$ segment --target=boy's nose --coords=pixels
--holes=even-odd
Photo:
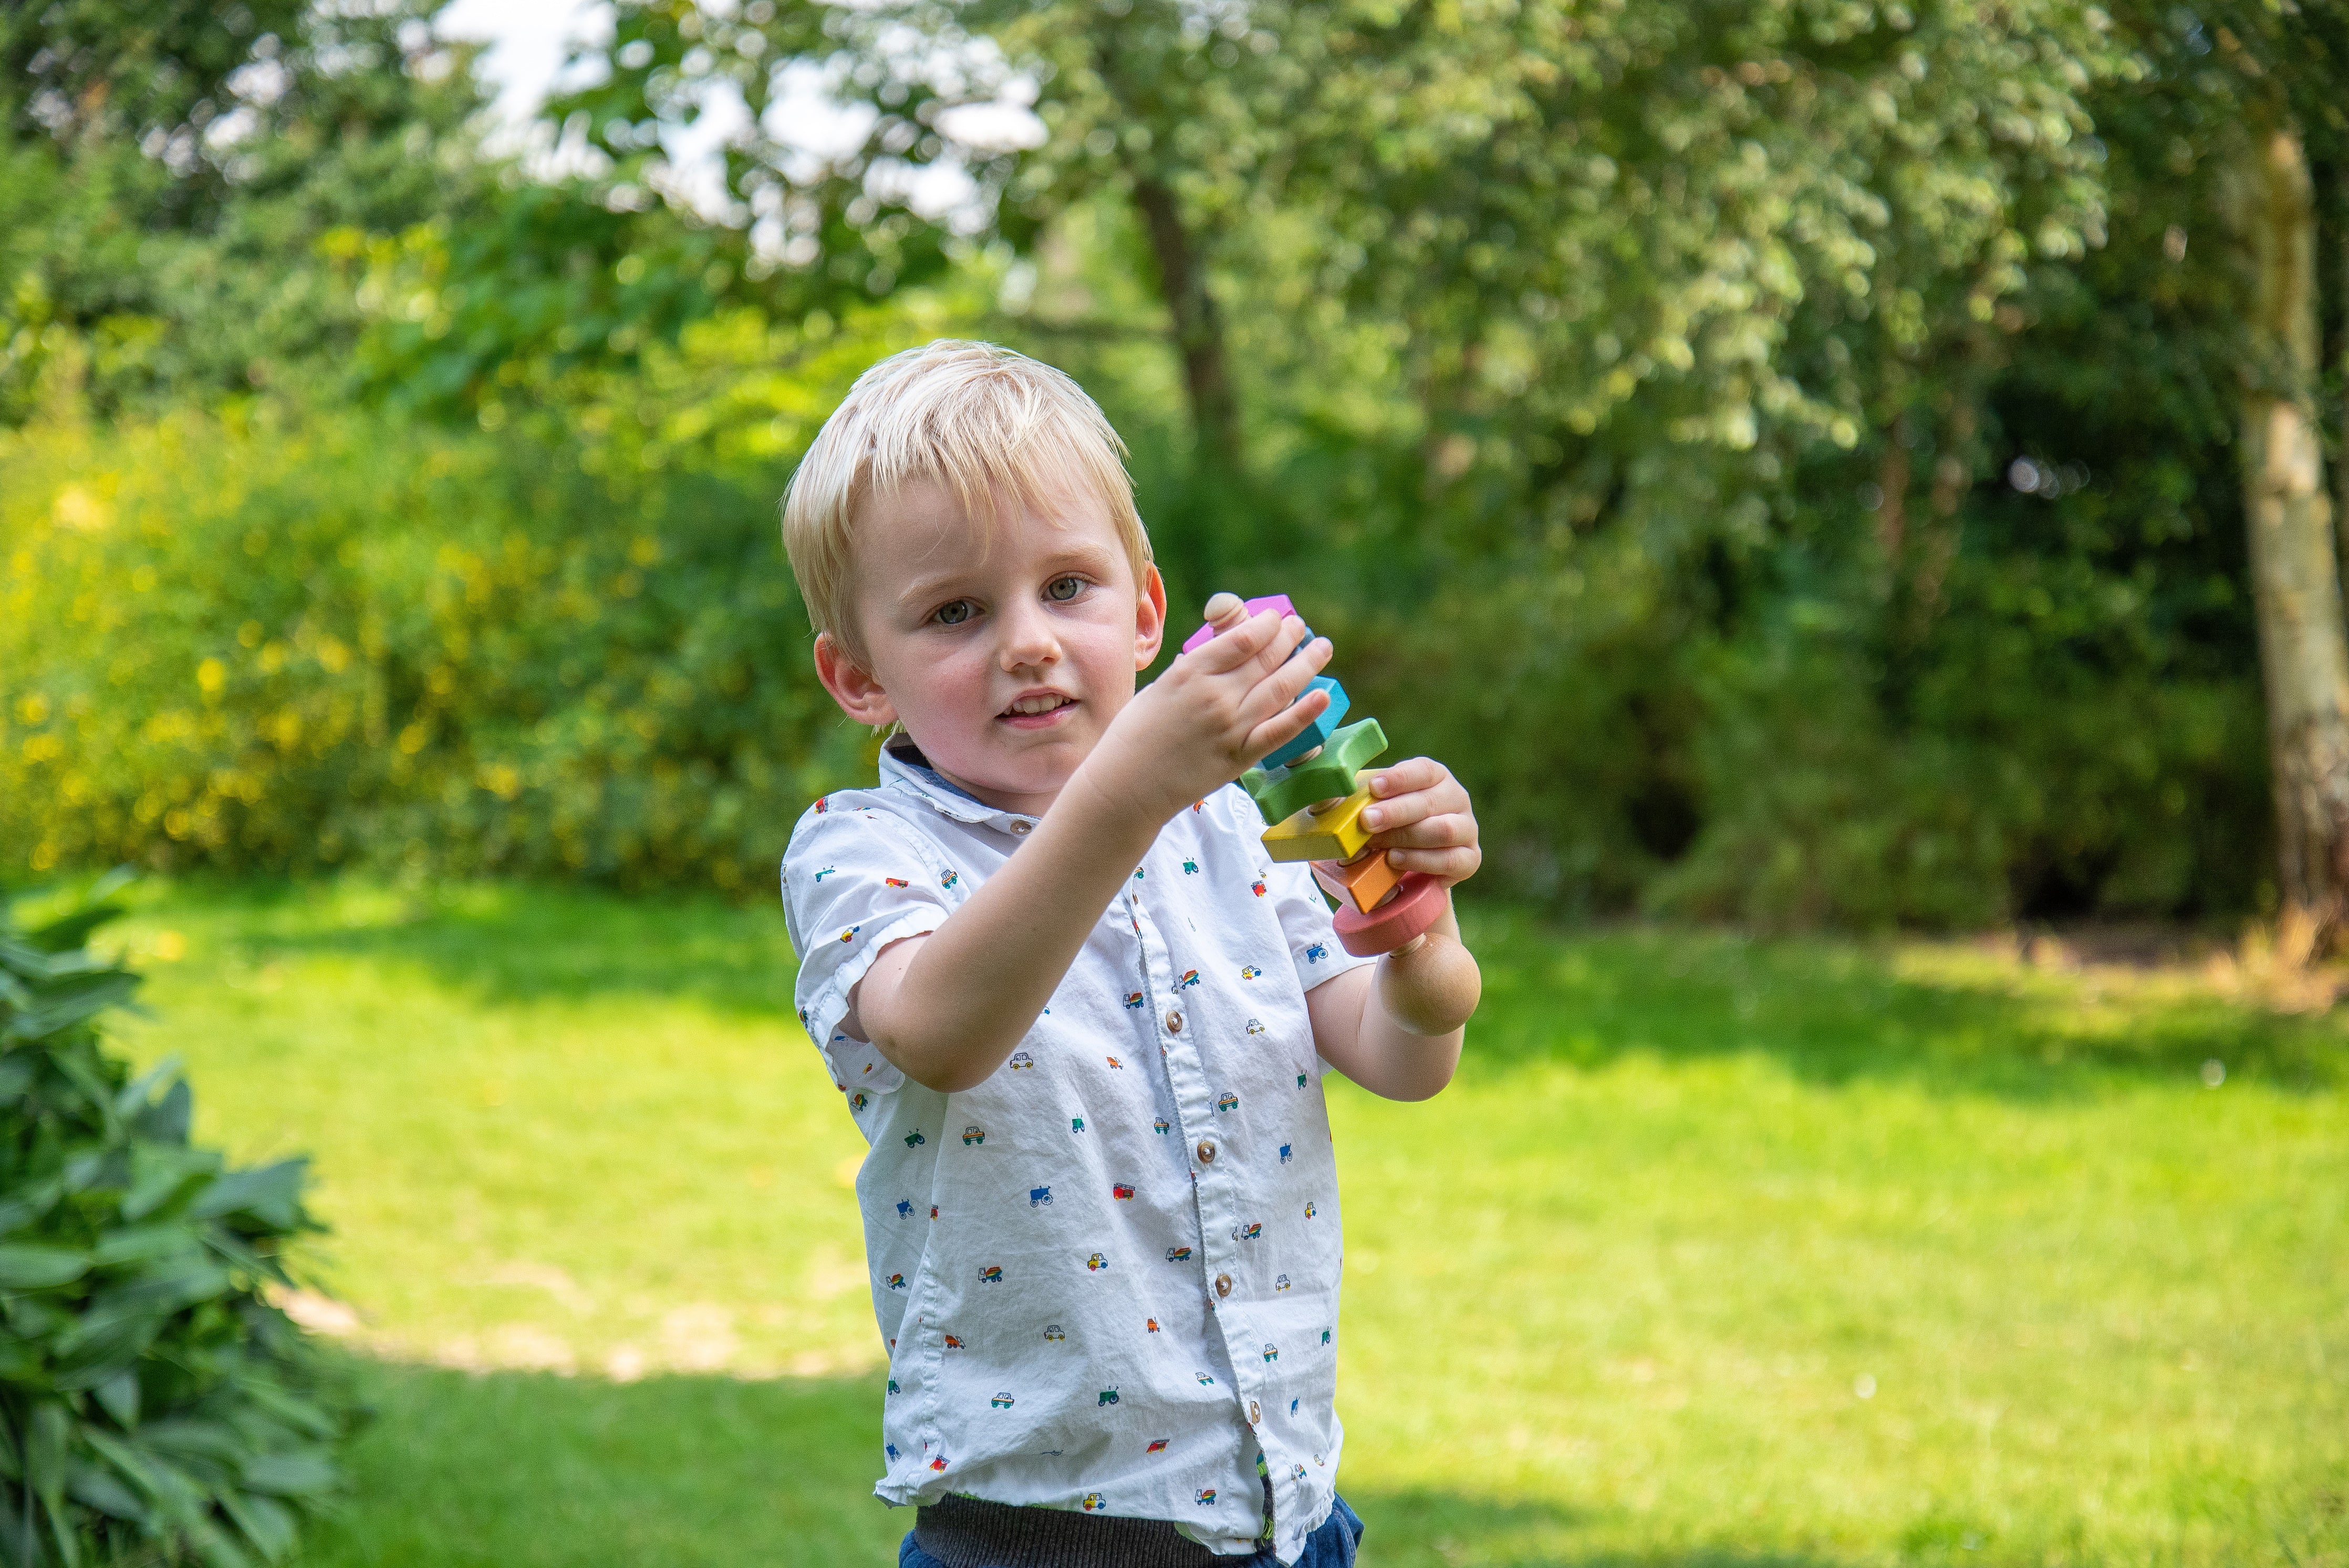
[[[998,624],[1000,628],[999,652],[1004,668],[1011,670],[1038,667],[1058,661],[1060,649],[1049,619],[1039,607],[1030,606],[1000,615]]]

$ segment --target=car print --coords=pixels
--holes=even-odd
[[[1146,1331],[1153,1334],[1161,1333],[1161,1326],[1154,1318],[1145,1318],[1145,1324]]]
[[[1239,1102],[1236,1094],[1227,1091],[1219,1096],[1216,1102],[1216,1108],[1219,1113],[1226,1113],[1237,1108]]]
[[[987,1135],[984,1130],[976,1125],[966,1126],[961,1136],[965,1146],[983,1145]]]
[[[1169,1447],[1171,1439],[1163,1438],[1150,1441],[1145,1450],[1146,1453],[1157,1453],[1164,1450]]]
[[[1294,1477],[1302,1480],[1308,1473],[1306,1467],[1301,1464],[1296,1464],[1292,1466]]]
[[[951,1334],[947,1334],[943,1336],[945,1348],[955,1349],[967,1348],[965,1342],[958,1337]]]
[[[1319,942],[1307,946],[1306,954],[1309,965],[1320,961],[1328,956],[1326,946]]]
[[[1262,1359],[1266,1364],[1278,1361],[1278,1352],[1276,1345],[1268,1342],[1262,1346]]]
[[[1163,1136],[1171,1130],[1171,1123],[1164,1116],[1156,1117],[1153,1124],[1154,1131]]]
[[[926,1137],[918,1128],[908,1133],[903,1140],[905,1146],[909,1147],[920,1147],[926,1142]]]
[[[1105,1061],[1111,1068],[1123,1071],[1123,1064],[1114,1055],[1105,1055]]]
[[[1235,1227],[1232,1233],[1235,1240],[1251,1240],[1260,1239],[1262,1232],[1261,1222]]]
[[[907,1288],[905,1280],[902,1273],[892,1273],[885,1281],[886,1287],[892,1290],[902,1291]]]
[[[1120,1402],[1118,1388],[1112,1387],[1100,1391],[1097,1397],[1097,1407],[1115,1405]]]
[[[1244,965],[1240,971],[1240,977],[1244,980],[1251,980],[1261,977],[1264,971],[1260,968],[1251,965]]]
[[[1052,1201],[1050,1187],[1047,1186],[1032,1187],[1029,1195],[1032,1209],[1050,1205]]]
[[[1267,884],[1263,879],[1257,879],[1251,884],[1251,889],[1254,895],[1259,898],[1265,897],[1267,893]]]
[[[1216,1501],[1217,1493],[1215,1488],[1200,1489],[1195,1494],[1195,1501],[1199,1506],[1214,1506]]]
[[[1081,1507],[1087,1512],[1097,1511],[1106,1508],[1105,1499],[1099,1492],[1089,1492],[1081,1501]]]
[[[885,886],[895,888],[907,888],[910,883],[903,879],[885,877],[884,880]]]
[[[841,932],[837,940],[843,943],[850,942],[853,939],[861,929],[861,924],[847,928]]]
[[[938,1206],[934,1204],[929,1209],[929,1219],[934,1221],[939,1218],[940,1211]]]
[[[950,868],[941,876],[940,884],[943,888],[951,888],[958,880],[958,874]]]
[[[1118,1200],[1130,1200],[1134,1196],[1134,1189],[1131,1184],[1112,1183],[1112,1198]]]
[[[1285,1165],[1292,1162],[1292,1147],[1287,1143],[1278,1147],[1278,1158],[1280,1163]]]
[[[1109,1262],[1102,1253],[1097,1251],[1090,1254],[1085,1265],[1089,1272],[1099,1272],[1109,1268]]]
[[[1188,1247],[1169,1247],[1164,1255],[1167,1262],[1186,1262],[1193,1257],[1193,1250]]]
[[[1196,986],[1200,981],[1199,971],[1195,969],[1185,971],[1178,980],[1174,989],[1178,990]]]
[[[1015,1402],[1013,1397],[1008,1392],[999,1392],[990,1398],[990,1407],[994,1408],[1010,1408]]]
[[[1003,1279],[1003,1271],[1000,1265],[982,1266],[979,1271],[980,1282],[986,1283],[1000,1283]]]
[[[1309,1201],[1305,1205],[1304,1211],[1305,1217],[1309,1219],[1316,1216],[1317,1209],[1313,1202]]]
[[[1211,1375],[1203,1372],[1195,1375],[1197,1383],[1204,1386],[1213,1386],[1216,1381]]]
[[[819,797],[812,808],[814,815],[824,815],[828,809],[828,797]]]
[[[1008,1066],[1013,1071],[1032,1069],[1035,1064],[1031,1054],[1024,1050],[1013,1053],[1008,1063]]]
[[[1199,868],[1195,859],[1187,857],[1182,861],[1182,867],[1185,873],[1190,875],[1195,875],[1199,874]]]
[[[1246,1033],[1251,1036],[1267,1032],[1266,1026],[1257,1019],[1252,1017],[1247,1020]]]
[[[1045,1341],[1051,1343],[1065,1342],[1066,1334],[1060,1324],[1048,1324],[1041,1334]]]
[[[1285,1273],[1281,1273],[1276,1278],[1275,1288],[1277,1293],[1288,1291],[1292,1288],[1289,1277]]]
[[[948,1460],[945,1456],[941,1455],[930,1460],[929,1468],[934,1471],[943,1471],[948,1468]]]
[[[1139,1009],[1143,1005],[1144,996],[1143,992],[1137,991],[1127,994],[1124,1000],[1124,1005],[1130,1009]]]

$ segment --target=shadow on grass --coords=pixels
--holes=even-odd
[[[1471,1054],[1485,1066],[1505,1069],[1543,1061],[1597,1066],[1635,1052],[1673,1061],[1762,1053],[1809,1082],[1899,1079],[1938,1090],[2053,1100],[2098,1093],[2120,1080],[2199,1086],[2215,1061],[2228,1082],[2256,1081],[2299,1093],[2336,1086],[2349,1075],[2349,1029],[2339,1013],[2284,1014],[2179,981],[2159,985],[2148,977],[2038,975],[1983,950],[1978,959],[1953,946],[1923,969],[1900,964],[1892,948],[1847,940],[1757,940],[1722,931],[1644,928],[1557,932],[1506,909],[1472,909],[1468,927],[1486,982]]]

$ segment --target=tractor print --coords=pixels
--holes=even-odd
[[[1081,1116],[1077,1116],[1071,1118],[1071,1130],[1072,1134],[1082,1133],[1085,1129],[1084,1120]]]
[[[916,1147],[924,1145],[926,1141],[925,1135],[917,1128],[906,1134],[903,1141],[907,1147]]]
[[[1244,965],[1240,971],[1240,978],[1244,980],[1251,980],[1261,977],[1264,971],[1256,966],[1252,965]]]
[[[999,1409],[1011,1407],[1015,1402],[1011,1394],[1007,1391],[998,1393],[991,1397],[990,1404],[991,1407]]]
[[[949,868],[941,876],[940,882],[942,888],[951,888],[958,882],[958,873]]]
[[[895,1396],[901,1392],[900,1385],[896,1379],[889,1378],[886,1382],[886,1395]]]
[[[1219,1096],[1216,1102],[1216,1108],[1219,1113],[1227,1113],[1237,1108],[1239,1103],[1236,1094],[1226,1091]]]
[[[1297,1087],[1301,1091],[1308,1086],[1308,1075],[1301,1072],[1297,1076]]]
[[[1183,871],[1188,875],[1199,875],[1199,867],[1195,860],[1186,857],[1182,863]]]
[[[896,1210],[900,1218],[910,1218],[914,1207],[909,1200],[900,1199],[896,1205]]]
[[[1089,1255],[1085,1265],[1089,1272],[1099,1272],[1109,1268],[1109,1262],[1102,1253],[1097,1251]]]
[[[1029,1194],[1031,1209],[1049,1206],[1052,1203],[1051,1189],[1048,1185],[1031,1188]]]
[[[1214,1506],[1216,1501],[1217,1493],[1215,1488],[1200,1489],[1195,1494],[1196,1503],[1201,1506]]]
[[[1252,1017],[1247,1020],[1245,1032],[1251,1036],[1267,1033],[1267,1027],[1258,1020]]]
[[[979,1278],[982,1283],[1002,1283],[1003,1271],[1000,1265],[989,1265],[979,1268]]]
[[[1171,1124],[1168,1119],[1162,1116],[1154,1119],[1153,1125],[1154,1131],[1162,1136],[1167,1134],[1171,1128]]]
[[[1289,1276],[1285,1273],[1278,1274],[1275,1283],[1276,1293],[1289,1291],[1292,1287]]]
[[[967,1348],[964,1341],[952,1334],[947,1334],[943,1336],[944,1342],[944,1348],[952,1349],[958,1349]]]
[[[1163,1438],[1150,1441],[1144,1452],[1154,1454],[1164,1450],[1169,1447],[1171,1439]]]
[[[976,1125],[966,1126],[961,1136],[964,1146],[983,1145],[987,1135],[984,1130]]]
[[[1009,1069],[1015,1071],[1033,1069],[1035,1063],[1030,1054],[1023,1050],[1013,1053],[1008,1063]]]
[[[1143,992],[1137,991],[1127,994],[1124,1000],[1124,1005],[1130,1009],[1140,1009],[1143,1004],[1144,997]]]
[[[1278,1361],[1278,1353],[1277,1345],[1268,1341],[1262,1347],[1262,1360],[1268,1364]]]
[[[1331,1343],[1331,1331],[1325,1327],[1320,1333],[1320,1344],[1326,1346]]]
[[[902,1273],[891,1273],[885,1282],[887,1289],[902,1291],[907,1288],[905,1277]]]
[[[1120,1402],[1118,1389],[1112,1386],[1112,1387],[1100,1391],[1097,1397],[1097,1407],[1115,1405]]]
[[[1278,1147],[1278,1156],[1279,1163],[1285,1165],[1292,1162],[1292,1146],[1284,1144]]]
[[[1306,957],[1309,965],[1323,961],[1328,955],[1326,946],[1319,942],[1308,946],[1306,950]]]
[[[885,885],[891,888],[903,889],[909,887],[909,882],[904,879],[884,877]]]
[[[1098,1511],[1106,1508],[1106,1501],[1102,1495],[1097,1492],[1089,1492],[1081,1501],[1081,1507],[1087,1512]]]
[[[843,943],[850,942],[861,929],[861,924],[848,927],[841,932],[837,940]]]
[[[1239,1226],[1236,1226],[1232,1233],[1235,1240],[1253,1241],[1260,1238],[1262,1234],[1262,1226],[1260,1222],[1253,1222]]]
[[[1066,1338],[1065,1332],[1060,1324],[1055,1324],[1046,1325],[1042,1336],[1047,1343],[1058,1343],[1064,1342]]]
[[[1131,1200],[1134,1194],[1134,1189],[1131,1184],[1112,1183],[1112,1198],[1117,1200]]]
[[[1187,1247],[1169,1247],[1164,1255],[1167,1262],[1179,1263],[1187,1262],[1193,1256],[1193,1250]]]
[[[1174,989],[1178,990],[1196,986],[1200,980],[1199,971],[1191,970],[1185,971],[1179,979]]]

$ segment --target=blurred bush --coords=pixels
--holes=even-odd
[[[333,1446],[351,1422],[348,1407],[297,1329],[263,1292],[287,1284],[285,1244],[317,1227],[302,1204],[305,1161],[233,1168],[215,1152],[191,1145],[191,1092],[166,1063],[135,1079],[101,1041],[98,1021],[129,1000],[138,977],[87,948],[90,933],[120,910],[99,895],[26,930],[0,896],[0,1561],[23,1568],[88,1562],[201,1562],[221,1568],[286,1556],[299,1520],[339,1483]]]

